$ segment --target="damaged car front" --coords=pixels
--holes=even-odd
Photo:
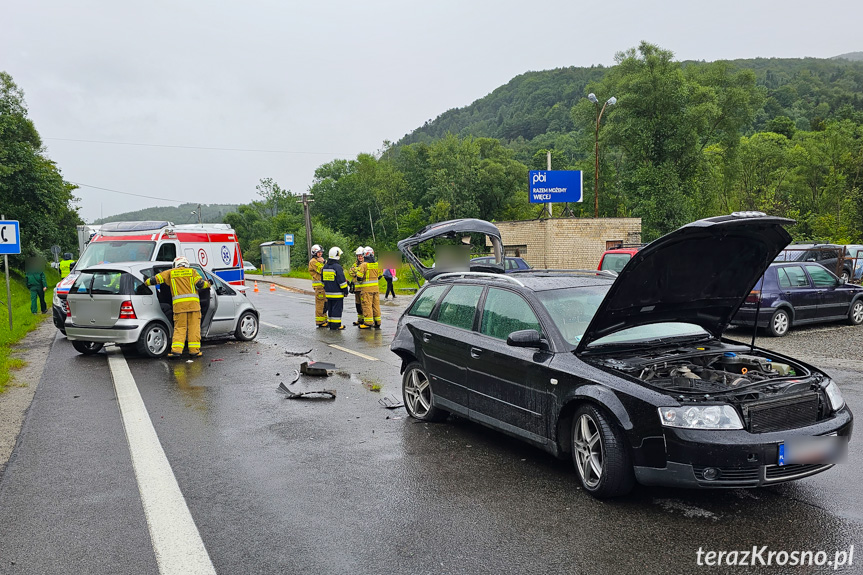
[[[853,418],[837,386],[826,374],[811,365],[758,347],[745,345],[721,337],[738,307],[772,260],[791,239],[783,226],[793,222],[753,212],[698,221],[662,238],[635,256],[607,293],[575,351],[583,362],[666,395],[669,401],[657,407],[653,425],[638,434],[639,461],[634,464],[635,477],[641,484],[698,487],[753,487],[797,479],[824,471],[842,458],[852,432]],[[688,334],[676,334],[660,326],[688,325]],[[631,336],[640,330],[646,334],[641,338]]]

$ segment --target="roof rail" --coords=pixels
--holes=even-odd
[[[441,278],[458,277],[474,277],[478,276],[483,277],[488,277],[501,280],[509,281],[523,287],[525,286],[521,281],[503,274],[483,272],[472,272],[469,271],[465,272],[449,272],[434,276],[433,281]]]
[[[610,270],[582,269],[543,269],[531,268],[533,269],[519,270],[513,270],[507,273],[514,274],[524,274],[529,273],[540,274],[544,273],[579,274],[602,275],[616,278],[618,274]]]

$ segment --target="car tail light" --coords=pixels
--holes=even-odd
[[[71,317],[71,311],[70,306],[68,301],[64,300],[62,304],[66,317]]]
[[[137,319],[137,317],[131,301],[126,301],[121,304],[119,319]]]
[[[762,297],[761,292],[757,290],[752,290],[746,299],[746,303],[752,303],[754,304],[760,302]]]

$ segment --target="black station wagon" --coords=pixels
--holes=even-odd
[[[402,359],[403,393],[408,415],[424,421],[443,420],[450,412],[518,437],[561,457],[572,457],[582,485],[597,498],[626,494],[635,484],[692,487],[758,487],[802,478],[824,471],[842,457],[852,432],[853,418],[836,384],[815,367],[777,353],[723,339],[722,333],[765,269],[791,238],[782,226],[793,222],[752,211],[693,222],[641,249],[616,278],[598,271],[562,273],[536,270],[506,274],[496,262],[465,270],[449,271],[424,267],[412,250],[424,241],[482,233],[500,263],[502,251],[499,232],[490,222],[459,220],[432,225],[398,244],[408,260],[430,279],[400,319],[391,349]]]

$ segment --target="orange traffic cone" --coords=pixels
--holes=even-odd
[[[270,291],[272,292],[276,291],[276,285],[273,283],[271,283],[269,292]]]
[[[259,292],[257,280],[256,282],[255,280],[254,285],[254,290],[252,290],[256,293]]]

